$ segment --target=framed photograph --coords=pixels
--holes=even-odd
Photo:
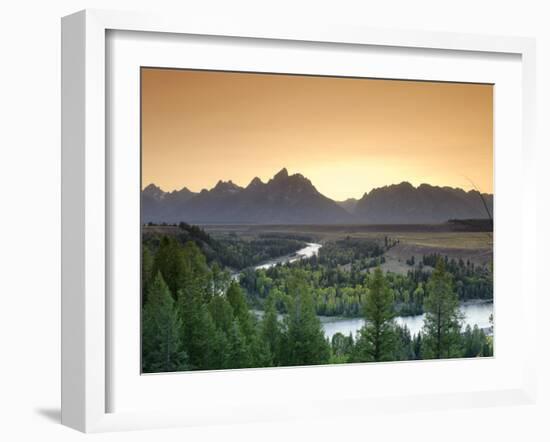
[[[62,423],[85,432],[388,412],[528,403],[535,399],[534,348],[536,287],[526,260],[535,247],[533,175],[529,173],[534,157],[534,42],[530,39],[308,25],[300,28],[235,22],[222,25],[196,20],[103,11],[83,11],[62,19],[62,176]]]

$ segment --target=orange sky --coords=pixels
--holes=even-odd
[[[245,186],[256,176],[265,181],[285,166],[290,173],[300,173],[309,178],[320,192],[333,199],[358,198],[374,187],[407,181],[415,185],[426,183],[471,189],[470,179],[482,192],[493,192],[493,89],[491,85],[481,85],[261,74],[156,69],[142,68],[142,187],[152,182],[167,191],[187,187],[194,191],[213,187],[220,178]]]

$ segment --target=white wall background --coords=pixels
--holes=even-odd
[[[56,0],[52,1],[13,0],[2,3],[0,14],[0,181],[0,441],[33,440],[74,441],[90,437],[100,441],[201,440],[345,440],[504,441],[509,440],[550,441],[548,421],[550,414],[550,334],[545,324],[539,323],[540,373],[540,399],[536,406],[432,412],[374,416],[363,420],[341,419],[319,422],[306,422],[107,434],[86,436],[59,425],[60,387],[60,106],[60,17],[83,8],[106,8],[128,10],[166,10],[172,13],[210,15],[219,20],[230,20],[232,15],[244,15],[251,20],[268,16],[272,21],[336,22],[378,27],[535,36],[538,44],[538,143],[541,150],[538,163],[539,221],[539,253],[533,260],[533,276],[538,275],[542,298],[539,312],[550,309],[543,277],[548,239],[542,228],[550,225],[547,201],[550,137],[547,128],[550,123],[550,14],[545,0],[462,0],[453,2],[440,0],[337,1],[273,0],[269,2],[238,0],[192,2],[187,0],[149,2],[141,0]]]

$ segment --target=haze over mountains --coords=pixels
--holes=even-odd
[[[406,224],[441,223],[451,219],[489,218],[479,193],[456,188],[432,186],[424,183],[416,188],[407,182],[376,188],[365,194],[360,200],[353,199],[337,202],[321,194],[307,178],[300,174],[289,175],[286,169],[282,169],[271,179],[265,183],[256,177],[245,187],[241,187],[230,181],[220,181],[211,189],[195,193],[184,187],[180,191],[165,192],[152,183],[141,192],[142,222],[171,223],[183,221],[193,224],[341,224],[345,223],[386,224]],[[488,209],[492,215],[493,195],[482,194]]]

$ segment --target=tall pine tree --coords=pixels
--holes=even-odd
[[[141,285],[142,295],[142,306],[146,304],[148,291],[154,275],[153,272],[153,257],[147,245],[143,244],[142,247],[141,273]]]
[[[291,297],[288,315],[285,319],[286,329],[284,340],[283,365],[311,365],[328,363],[330,355],[330,348],[323,331],[319,318],[317,317],[314,303],[310,287],[307,285],[304,271],[296,270],[290,279],[288,289]]]
[[[395,354],[396,338],[393,307],[393,299],[392,294],[381,269],[377,267],[374,272],[373,278],[369,285],[369,291],[366,298],[363,311],[366,323],[360,331],[355,348],[353,358],[354,362],[388,361],[394,359]]]
[[[142,311],[142,371],[147,372],[164,372],[186,370],[188,366],[187,355],[183,349],[180,332],[181,326],[181,320],[175,307],[173,298],[161,274],[158,274],[150,285],[147,301]]]
[[[250,312],[243,290],[237,282],[233,281],[228,288],[226,296],[228,301],[232,308],[241,333],[244,339],[249,352],[249,359],[248,366],[255,367],[260,367],[269,364],[270,358],[269,350],[266,344],[261,338],[256,317]]]
[[[241,331],[241,327],[236,319],[232,324],[228,335],[229,351],[227,364],[227,368],[245,368],[254,366],[253,359],[245,337]]]
[[[212,297],[209,303],[208,308],[214,322],[217,328],[222,330],[224,333],[228,333],[232,325],[233,319],[234,319],[233,310],[230,303],[227,300],[225,296],[221,295],[216,295]]]
[[[211,296],[210,275],[204,256],[200,250],[193,242],[189,240],[181,249],[179,256],[179,271],[177,281],[179,287],[177,299],[178,307],[183,319],[182,336],[184,346],[188,354],[192,369],[208,369],[210,364],[210,343],[209,339],[215,336],[215,326],[208,308],[208,302]]]
[[[227,291],[226,297],[233,310],[236,319],[238,320],[240,328],[246,339],[250,341],[256,333],[255,326],[255,322],[249,310],[245,296],[240,286],[237,282],[233,281],[230,285]]]
[[[152,271],[153,275],[161,273],[172,294],[175,296],[184,284],[183,275],[184,269],[183,256],[181,252],[181,247],[174,238],[170,238],[165,235],[160,241],[160,245],[155,255],[152,267]]]
[[[277,317],[277,311],[275,307],[275,301],[271,295],[267,298],[265,312],[261,326],[261,336],[266,346],[269,353],[270,365],[276,366],[280,364],[281,327]]]
[[[422,351],[423,359],[438,358],[449,358],[461,356],[460,336],[462,317],[460,312],[458,296],[453,292],[452,275],[446,271],[444,261],[439,258],[426,287],[427,294],[424,301],[425,316],[423,328]]]

